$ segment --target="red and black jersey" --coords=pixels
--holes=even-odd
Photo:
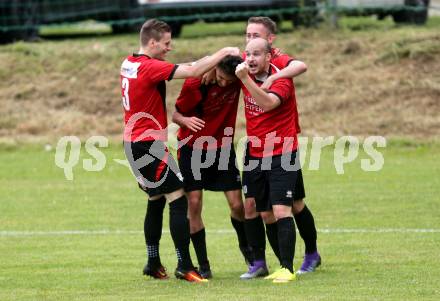
[[[122,64],[120,74],[122,98],[123,105],[125,112],[125,120],[124,141],[149,141],[156,140],[167,141],[167,115],[165,97],[166,99],[166,87],[165,80],[171,80],[178,66],[165,61],[154,59],[146,55],[134,54],[126,58]]]
[[[283,53],[279,48],[271,48],[271,59],[270,63],[274,65],[277,68],[281,70],[285,68],[295,59],[287,54]],[[296,122],[297,127],[296,129],[297,133],[301,133],[301,129],[299,123],[299,116],[298,111],[296,105],[295,108],[295,115],[297,119]],[[243,59],[246,59],[246,55],[247,54],[243,53]]]
[[[294,58],[286,54],[281,52],[282,51],[278,48],[272,48],[271,51],[272,57],[270,62],[274,65],[279,69],[281,70],[287,67],[294,59]],[[294,109],[295,111],[296,120],[296,124],[297,128],[296,129],[297,133],[301,133],[301,129],[299,123],[299,116],[297,107],[296,105]]]
[[[298,145],[297,136],[297,126],[298,115],[297,117],[295,90],[292,79],[282,78],[274,81],[268,92],[276,95],[281,99],[281,104],[273,110],[266,112],[258,106],[255,100],[243,84],[242,86],[244,97],[247,134],[250,144],[250,155],[256,157],[264,157],[278,155],[296,150]],[[269,75],[277,71],[272,64],[269,70]],[[251,76],[259,87],[262,83]],[[254,137],[258,138],[256,142]]]
[[[216,147],[217,148],[222,146],[222,139],[225,135],[224,132],[225,128],[230,127],[235,131],[235,127],[240,89],[240,82],[233,83],[225,87],[221,87],[216,84],[203,85],[200,79],[194,78],[190,78],[185,81],[178,98],[176,102],[176,110],[183,115],[188,117],[195,116],[205,121],[205,127],[196,133],[186,128],[180,128],[178,134],[179,140],[183,140],[188,137],[193,136],[187,143],[189,146],[193,146],[196,139],[203,136],[209,136],[215,138],[217,142]],[[210,149],[215,147],[210,146],[208,147],[205,142],[202,149]],[[227,136],[231,136],[228,132]]]

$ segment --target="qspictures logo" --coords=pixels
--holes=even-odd
[[[341,175],[345,173],[344,167],[348,164],[354,164],[358,159],[360,169],[366,172],[380,171],[385,163],[385,158],[380,150],[386,147],[387,142],[384,136],[370,136],[362,139],[355,136],[328,137],[298,137],[298,154],[293,165],[291,161],[291,152],[282,153],[281,163],[283,168],[287,171],[300,169],[315,171],[321,168],[321,158],[325,148],[327,153],[331,148],[333,156],[333,164],[336,174]],[[171,152],[177,151],[186,145],[194,136],[190,136],[183,140],[177,142],[176,132],[177,126],[171,123],[165,130],[161,128],[159,123],[152,115],[145,113],[139,113],[132,116],[127,124],[128,134],[130,134],[133,127],[140,118],[148,118],[158,125],[158,130],[147,130],[139,137],[140,141],[146,137],[158,135],[168,136],[167,141],[157,140],[152,142],[150,148],[142,155],[135,153],[132,142],[124,141],[125,159],[113,159],[113,162],[129,168],[140,185],[149,188],[157,187],[162,184],[168,173],[173,172],[181,179],[181,174],[175,160],[169,157]],[[225,128],[223,137],[220,142],[210,136],[200,136],[192,143],[191,170],[195,179],[200,179],[202,169],[211,167],[218,161],[218,170],[227,170],[231,152],[229,147],[221,147],[219,151],[211,151],[201,152],[202,146],[208,146],[207,149],[215,149],[219,146],[232,145],[233,128]],[[56,146],[55,161],[56,166],[63,169],[65,178],[70,181],[74,179],[74,169],[79,163],[83,147],[80,139],[75,136],[65,136],[60,138]],[[103,171],[107,164],[107,158],[101,150],[109,146],[109,140],[104,136],[93,136],[85,141],[84,148],[88,158],[82,159],[82,167],[85,171],[96,172]],[[268,133],[264,139],[246,136],[239,138],[236,147],[237,159],[235,163],[239,170],[251,170],[258,167],[256,160],[246,160],[245,156],[247,146],[264,146],[264,153],[269,153],[273,150],[276,133]],[[164,170],[161,177],[155,181],[148,180],[141,174],[141,169],[148,168],[158,160],[164,164]],[[261,169],[270,168],[271,155],[266,160],[262,160]],[[283,137],[284,143],[293,143],[294,137]],[[308,165],[304,164],[308,156]]]

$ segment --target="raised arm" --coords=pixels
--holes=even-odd
[[[250,93],[259,107],[263,109],[266,112],[274,109],[279,106],[281,102],[280,98],[276,95],[272,93],[268,93],[258,86],[251,78],[248,73],[248,66],[245,61],[237,66],[236,70],[236,74],[238,78],[242,81],[243,85],[247,88]]]
[[[199,77],[212,68],[216,66],[218,62],[228,55],[239,55],[239,49],[235,47],[226,47],[221,49],[212,55],[204,58],[198,61],[192,65],[179,65],[174,74],[173,78],[180,79],[191,77]]]

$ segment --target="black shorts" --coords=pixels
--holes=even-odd
[[[198,150],[184,144],[179,150],[178,155],[178,160],[180,169],[183,175],[185,191],[189,192],[197,190],[224,191],[228,191],[241,189],[241,183],[240,174],[236,164],[236,155],[234,147],[225,147],[212,150]]]
[[[296,151],[290,153],[274,156],[267,158],[259,158],[253,157],[246,153],[244,162],[246,166],[249,166],[249,160],[254,160],[259,164],[251,170],[244,168],[243,175],[243,191],[246,198],[255,198],[257,211],[259,212],[272,210],[272,205],[281,205],[292,206],[293,201],[305,198],[305,193],[303,181],[302,172],[298,161],[296,166],[294,166],[297,153]],[[271,163],[268,158],[272,159]]]
[[[182,188],[183,188],[183,179],[177,164],[162,141],[141,141],[139,142],[124,142],[124,146],[125,154],[129,162],[132,171],[136,178],[140,189],[147,193],[150,197],[158,195],[170,193]]]

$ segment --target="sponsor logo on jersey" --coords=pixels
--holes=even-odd
[[[127,59],[126,58],[122,64],[120,74],[125,77],[134,79],[137,78],[138,69],[141,64],[142,63],[137,62],[135,63],[131,62]]]

